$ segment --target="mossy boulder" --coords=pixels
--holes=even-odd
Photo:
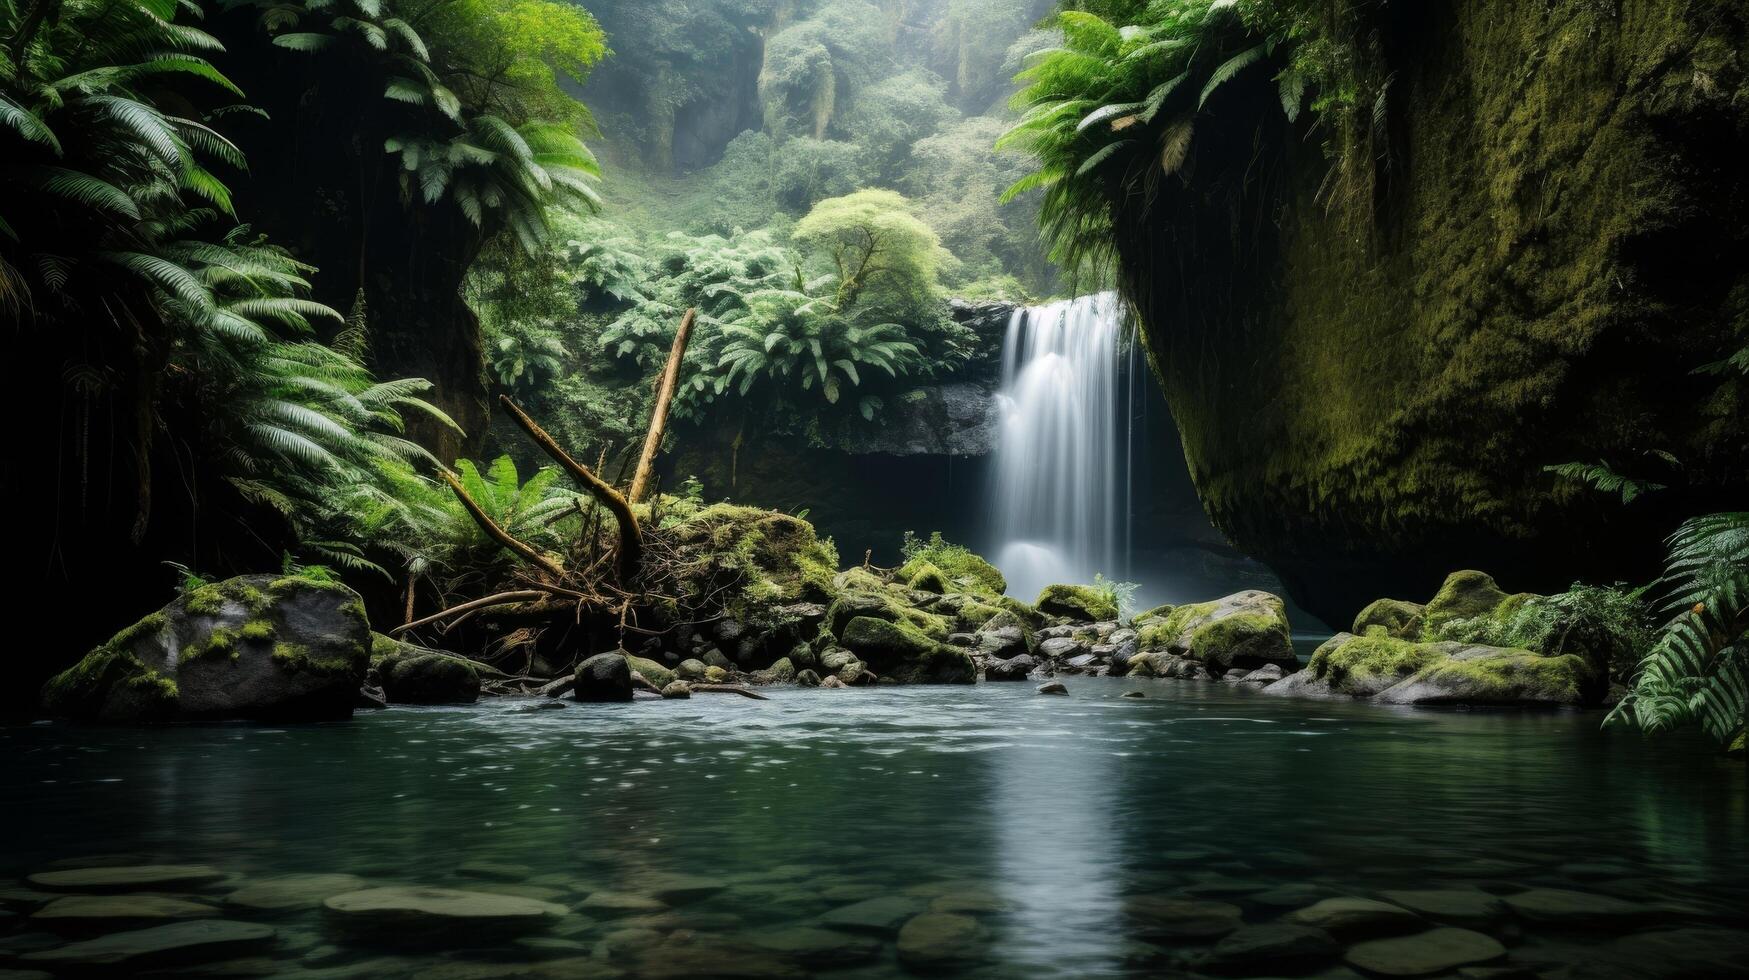
[[[1039,611],[1046,614],[1083,622],[1098,622],[1118,619],[1119,611],[1117,606],[1108,595],[1090,586],[1080,585],[1058,584],[1045,587],[1034,604]]]
[[[880,677],[902,683],[973,683],[977,675],[976,665],[965,651],[937,641],[909,624],[893,622],[868,616],[857,616],[848,622],[840,639],[843,644]]]
[[[1292,646],[1290,629],[1282,599],[1269,593],[1250,590],[1209,602],[1180,605],[1163,617],[1139,628],[1136,642],[1140,651],[1163,651],[1194,659],[1217,677],[1235,667],[1251,669],[1274,663],[1289,673],[1300,667]]]
[[[1478,618],[1495,611],[1508,597],[1491,576],[1483,572],[1472,570],[1462,570],[1449,574],[1435,596],[1424,608],[1424,630],[1435,631],[1450,620]]]
[[[664,688],[678,678],[674,671],[651,659],[628,654],[624,657],[629,667],[658,689]]]
[[[949,585],[946,575],[932,563],[925,561],[908,564],[905,569],[901,569],[900,575],[904,578],[908,587],[914,590],[939,594],[947,592]],[[906,569],[911,569],[910,573],[906,575]]]
[[[1374,626],[1382,627],[1390,636],[1413,639],[1420,637],[1427,607],[1423,604],[1394,599],[1385,598],[1376,600],[1364,608],[1355,618],[1352,628],[1354,635],[1365,635]]]
[[[608,652],[591,656],[578,665],[573,693],[575,700],[586,702],[626,702],[633,700],[633,686],[630,666],[625,655],[617,652]],[[723,673],[720,668],[707,668],[706,677],[710,679],[711,670]]]
[[[774,608],[800,602],[825,603],[836,597],[837,553],[829,540],[820,541],[812,525],[798,517],[758,508],[721,503],[703,508],[671,529],[682,560],[680,589],[687,603],[720,603],[728,617],[763,629]]]
[[[1382,626],[1374,625],[1364,637],[1342,632],[1321,646],[1303,672],[1265,687],[1266,693],[1291,696],[1368,698],[1386,703],[1434,705],[1442,704],[1584,706],[1599,704],[1607,690],[1607,674],[1585,658],[1574,654],[1547,656],[1529,650],[1445,641],[1419,643],[1390,636]]]
[[[1175,607],[1173,604],[1162,604],[1137,613],[1131,617],[1131,623],[1138,626],[1157,620],[1163,619],[1173,611]]]
[[[1362,698],[1374,696],[1396,685],[1427,665],[1448,655],[1450,651],[1441,644],[1415,642],[1390,636],[1382,626],[1374,626],[1365,636],[1339,633],[1320,646],[1307,666],[1305,682],[1320,681],[1332,693]]]
[[[470,704],[478,699],[481,685],[479,674],[473,665],[458,657],[374,634],[371,664],[388,702],[395,704]]]
[[[898,569],[897,577],[915,588],[925,588],[915,583],[918,574],[926,569],[933,569],[940,573],[946,586],[942,591],[952,589],[989,597],[1003,595],[1007,586],[1005,578],[997,568],[978,555],[962,547],[949,545],[930,549],[928,555],[911,559]]]
[[[892,622],[901,622],[937,641],[944,641],[951,631],[948,618],[913,607],[892,590],[876,591],[855,591],[842,593],[828,609],[824,625],[836,636],[841,637],[849,622],[860,615]]]
[[[316,577],[256,575],[243,576],[191,590],[117,635],[43,687],[43,707],[52,714],[79,720],[122,724],[216,719],[323,720],[349,717],[367,665],[371,636],[361,599],[348,587]]]

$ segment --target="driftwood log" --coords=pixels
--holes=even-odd
[[[696,316],[696,309],[687,309],[677,330],[670,353],[660,378],[648,429],[627,496],[632,504],[641,501],[649,491],[654,471],[655,458],[659,453],[672,403],[677,389],[680,370]]]

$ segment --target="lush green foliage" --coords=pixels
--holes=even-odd
[[[1663,612],[1671,617],[1642,663],[1633,688],[1610,715],[1610,720],[1631,723],[1650,733],[1695,724],[1723,744],[1742,737],[1749,710],[1749,512],[1731,512],[1701,516],[1685,522],[1670,539],[1666,573],[1661,580]]]
[[[1423,641],[1449,640],[1527,649],[1551,656],[1567,653],[1594,654],[1608,661],[1612,676],[1629,676],[1653,641],[1641,590],[1576,583],[1567,591],[1549,596],[1536,596],[1514,605],[1509,612],[1448,620],[1427,629]]]

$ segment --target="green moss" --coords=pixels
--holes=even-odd
[[[899,575],[905,579],[909,587],[915,590],[939,594],[946,592],[948,588],[948,581],[942,570],[926,560],[913,560],[900,570]]]
[[[1273,633],[1282,633],[1283,645],[1291,649],[1291,642],[1284,632],[1280,620],[1263,612],[1237,611],[1216,619],[1192,632],[1189,648],[1190,655],[1206,664],[1230,666],[1236,651],[1256,646],[1258,638]]]
[[[1386,598],[1376,600],[1364,608],[1355,618],[1351,632],[1363,636],[1376,626],[1384,628],[1390,635],[1408,638],[1420,636],[1426,606],[1416,603]]]
[[[1307,668],[1314,677],[1329,680],[1334,687],[1363,687],[1376,690],[1407,677],[1431,663],[1444,659],[1445,654],[1436,646],[1396,638],[1375,627],[1374,631],[1344,641],[1340,636],[1328,641],[1315,652]]]
[[[933,532],[927,542],[907,532],[903,548],[906,561],[897,574],[902,579],[910,581],[922,566],[929,565],[939,570],[950,584],[963,590],[988,597],[1002,595],[1006,589],[1006,581],[1000,571],[980,556],[963,546],[945,541],[940,532]]]
[[[1173,607],[1156,607],[1169,610],[1160,621],[1149,624],[1138,632],[1138,642],[1141,649],[1164,649],[1175,639],[1185,632],[1193,621],[1211,614],[1219,607],[1215,602],[1185,604]]]
[[[1596,687],[1596,677],[1583,658],[1573,655],[1546,657],[1523,651],[1503,651],[1500,655],[1467,659],[1445,658],[1434,661],[1415,675],[1417,680],[1424,680],[1477,699],[1504,702],[1519,700],[1580,704],[1588,702],[1588,692]]]
[[[656,661],[645,658],[627,654],[625,658],[630,668],[640,674],[648,681],[658,688],[662,688],[677,678],[674,672]]]
[[[675,541],[687,562],[683,567],[682,588],[691,600],[718,602],[734,618],[762,628],[770,607],[800,601],[828,602],[836,595],[837,553],[830,540],[819,540],[811,524],[792,515],[730,504],[713,504],[672,529]]]
[[[1434,637],[1444,624],[1452,620],[1477,618],[1494,612],[1508,597],[1496,584],[1492,577],[1480,571],[1466,570],[1452,573],[1445,580],[1438,592],[1425,608],[1423,631],[1425,637]]]
[[[1109,596],[1094,587],[1081,585],[1058,584],[1045,586],[1034,605],[1041,611],[1051,615],[1064,616],[1085,621],[1103,621],[1117,619],[1119,612],[1117,605]]]
[[[182,600],[183,608],[191,615],[212,617],[219,615],[223,609],[227,597],[217,585],[207,585],[187,593]]]
[[[276,634],[273,624],[265,620],[256,619],[245,622],[238,633],[242,640],[253,642],[269,642],[273,640]]]
[[[1012,614],[1022,621],[1030,629],[1035,629],[1041,626],[1043,622],[1043,618],[1040,612],[1033,606],[1019,599],[1005,595],[999,595],[992,598],[993,604]]]
[[[370,666],[377,666],[387,659],[395,655],[401,648],[400,642],[391,637],[381,633],[372,632],[368,656]]]
[[[351,673],[355,670],[353,661],[343,656],[329,657],[313,656],[306,646],[286,642],[275,643],[271,658],[274,663],[287,671],[299,673],[308,673],[326,676]],[[365,651],[360,647],[359,654],[363,655]]]
[[[880,591],[886,588],[888,582],[867,569],[857,566],[840,573],[835,578],[836,587],[842,590]]]
[[[128,651],[140,640],[155,637],[163,631],[168,624],[168,617],[160,610],[143,617],[134,624],[115,635],[103,648]]]
[[[891,622],[866,616],[851,618],[844,631],[842,644],[882,677],[904,683],[939,682],[973,682],[976,678],[976,667],[965,652],[938,642],[909,624]]]
[[[179,658],[181,663],[219,659],[228,659],[235,663],[241,656],[237,646],[239,635],[237,631],[224,627],[215,627],[201,640],[184,647]]]
[[[261,590],[239,578],[220,583],[218,587],[225,596],[241,604],[252,615],[261,615],[266,609],[269,602],[269,596]]]
[[[1144,621],[1158,618],[1162,619],[1167,616],[1174,610],[1175,606],[1171,604],[1162,604],[1138,613],[1133,616],[1131,621],[1138,624]]]
[[[295,574],[281,577],[270,582],[267,590],[270,594],[279,595],[287,592],[303,590],[325,592],[337,595],[354,595],[353,591],[342,582],[326,576],[314,576],[307,574]]]
[[[957,619],[959,623],[968,629],[975,630],[999,615],[1004,615],[1006,611],[997,606],[975,601],[963,603],[957,614]]]

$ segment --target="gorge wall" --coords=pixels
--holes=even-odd
[[[1274,567],[1306,608],[1338,624],[1376,595],[1427,596],[1452,567],[1486,567],[1512,589],[1563,587],[1574,580],[1649,579],[1664,535],[1684,516],[1749,500],[1744,390],[1740,379],[1692,373],[1749,341],[1749,196],[1741,174],[1749,137],[1749,87],[1744,83],[1745,9],[1738,3],[1443,0],[1421,4],[1379,4],[1378,29],[1390,84],[1379,121],[1386,132],[1364,193],[1344,193],[1339,168],[1318,146],[1330,134],[1282,119],[1269,72],[1258,70],[1208,101],[1189,163],[1150,201],[1125,200],[1113,213],[1124,282],[1141,315],[1192,475],[1210,518],[1239,548]],[[1543,471],[1547,464],[1602,460],[1670,486],[1628,505]]]

